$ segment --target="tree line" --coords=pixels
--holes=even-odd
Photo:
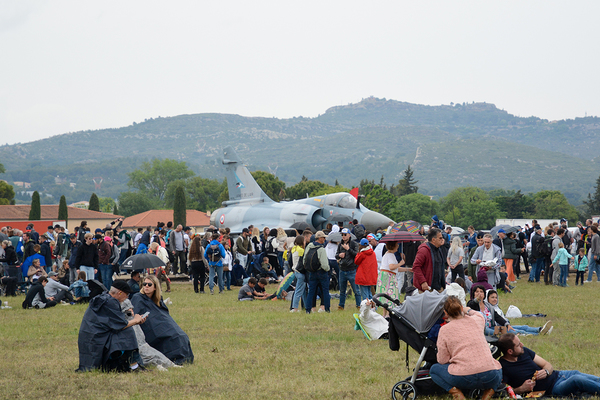
[[[456,188],[445,196],[435,200],[420,193],[412,169],[409,165],[397,183],[387,187],[383,175],[379,182],[360,180],[359,193],[362,204],[372,210],[383,214],[396,221],[414,220],[427,225],[435,213],[449,225],[464,227],[472,225],[478,229],[490,229],[498,218],[519,219],[523,218],[554,219],[565,218],[572,222],[600,214],[600,177],[596,180],[595,193],[589,193],[583,205],[577,208],[569,204],[563,193],[556,190],[546,190],[525,194],[520,191],[497,189],[488,191],[472,186]],[[178,209],[178,219],[185,223],[185,209],[195,209],[204,212],[217,209],[229,198],[226,180],[220,181],[196,176],[184,162],[168,159],[152,159],[130,173],[128,184],[129,190],[120,194],[117,202],[110,198],[91,196],[89,209],[128,216],[154,209]],[[255,171],[251,174],[267,195],[275,201],[292,200],[350,190],[336,183],[332,185],[316,180],[310,180],[303,176],[299,183],[289,186],[272,174],[264,171]],[[39,203],[39,197],[34,196],[32,204]],[[66,207],[63,196],[60,203]],[[10,203],[9,198],[0,203]]]

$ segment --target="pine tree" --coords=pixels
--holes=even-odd
[[[175,227],[180,224],[185,227],[186,225],[186,201],[185,192],[183,186],[178,186],[175,191],[173,213],[173,222]]]
[[[118,207],[116,203],[115,203],[114,207],[113,212],[114,215],[118,215],[119,214],[118,211]]]
[[[29,215],[29,220],[40,220],[41,218],[41,211],[40,196],[38,191],[34,191],[34,192],[32,196],[31,207]]]
[[[418,188],[416,185],[417,181],[413,179],[414,170],[412,170],[410,164],[403,174],[403,178],[399,180],[398,186],[395,187],[395,193],[398,197],[418,192]]]
[[[587,212],[590,216],[592,215],[596,215],[600,214],[600,175],[596,181],[595,191],[594,194],[588,193],[588,199],[584,203],[587,208]]]
[[[89,202],[88,210],[96,211],[100,211],[100,205],[99,200],[96,194],[94,193],[92,193]]]
[[[67,222],[68,220],[68,210],[65,196],[63,194],[60,199],[58,213],[58,220],[64,221]]]

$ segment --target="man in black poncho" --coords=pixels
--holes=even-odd
[[[145,318],[137,314],[130,322],[121,311],[120,303],[129,297],[130,288],[125,281],[115,281],[109,292],[98,295],[92,299],[83,317],[78,337],[79,357],[79,372],[100,368],[104,371],[114,370],[124,372],[135,370],[140,367],[135,360],[139,358],[137,354],[138,345],[134,331],[129,327],[145,322]]]

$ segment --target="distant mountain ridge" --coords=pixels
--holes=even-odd
[[[113,197],[126,186],[127,174],[144,160],[154,158],[171,158],[187,162],[194,171],[207,178],[223,178],[220,162],[224,145],[231,144],[251,169],[270,171],[289,184],[295,184],[303,176],[333,184],[336,179],[345,186],[357,185],[362,178],[379,180],[383,174],[388,185],[396,183],[407,165],[412,164],[422,193],[441,196],[458,186],[472,185],[487,188],[519,189],[528,192],[544,189],[562,190],[573,203],[577,204],[591,191],[599,170],[600,119],[592,117],[552,122],[534,117],[524,118],[515,116],[488,103],[428,106],[370,97],[358,103],[332,107],[319,117],[280,119],[221,114],[199,114],[150,119],[121,128],[69,133],[34,142],[0,146],[0,160],[7,168],[6,176],[15,181],[39,181],[48,186],[48,177],[59,173],[72,182],[75,175],[82,182],[90,181],[93,176],[100,176],[104,165],[120,157],[121,173],[107,173],[99,195]]]

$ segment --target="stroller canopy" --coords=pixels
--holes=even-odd
[[[405,301],[399,306],[391,308],[393,312],[401,316],[419,333],[425,333],[429,331],[438,319],[442,316],[444,304],[447,298],[447,294],[434,291],[431,292],[427,291],[420,294],[406,297]]]

